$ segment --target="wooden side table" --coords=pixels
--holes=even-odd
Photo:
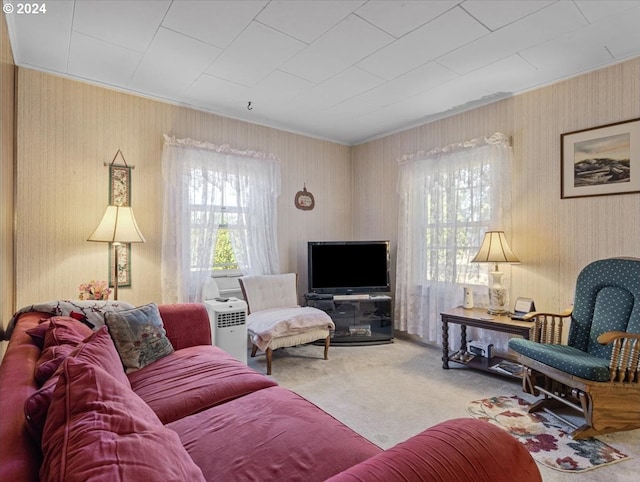
[[[532,322],[526,321],[512,320],[509,316],[489,315],[486,309],[478,308],[466,309],[459,307],[441,312],[442,326],[442,337],[443,348],[442,365],[443,369],[449,369],[449,361],[460,363],[455,360],[452,360],[449,353],[449,342],[448,327],[449,323],[460,324],[461,330],[460,350],[466,350],[467,344],[466,327],[470,326],[482,329],[518,335],[526,339],[530,338],[531,331],[534,326]],[[472,368],[497,373],[491,367],[506,359],[496,356],[489,358],[476,356],[468,362],[463,364]]]

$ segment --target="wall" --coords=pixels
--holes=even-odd
[[[349,147],[276,130],[65,79],[19,67],[18,72],[17,169],[17,303],[19,307],[39,301],[76,298],[78,284],[94,279],[108,279],[108,253],[105,244],[85,241],[99,221],[108,202],[108,170],[102,163],[111,161],[119,148],[128,162],[136,166],[132,173],[132,206],[146,243],[132,245],[132,288],[120,288],[119,298],[136,304],[161,300],[160,269],[163,184],[160,165],[163,133],[276,154],[282,161],[282,193],[278,201],[279,243],[282,270],[300,272],[299,290],[303,292],[306,285],[306,241],[311,240],[345,239],[351,237],[351,163]],[[304,185],[315,195],[316,207],[312,212],[295,209],[294,196]]]
[[[15,69],[4,12],[0,21],[0,187],[0,332],[4,329],[15,309],[14,270],[14,153],[14,108],[15,86],[14,79]],[[4,350],[4,342],[0,346],[0,357]]]
[[[354,228],[356,236],[397,240],[397,159],[402,155],[447,145],[500,131],[512,137],[514,156],[513,173],[512,233],[507,233],[513,250],[523,263],[511,268],[511,298],[522,296],[533,297],[539,310],[562,310],[572,302],[575,279],[579,271],[591,261],[612,256],[640,256],[640,194],[632,194],[560,200],[560,134],[640,117],[640,57],[628,61],[451,117],[356,146],[353,150],[354,207]]]

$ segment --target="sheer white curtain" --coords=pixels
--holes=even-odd
[[[490,228],[503,229],[508,232],[508,212],[510,201],[510,178],[511,150],[508,137],[499,132],[490,137],[476,139],[425,152],[419,152],[399,159],[398,191],[400,200],[399,211],[395,312],[396,328],[421,337],[426,341],[441,343],[440,311],[460,305],[463,297],[463,286],[473,286],[477,306],[486,294],[487,268],[470,262],[482,243],[484,232]]]
[[[202,286],[211,273],[216,236],[224,205],[234,205],[233,221],[237,228],[232,231],[231,238],[234,253],[243,274],[274,274],[279,272],[277,236],[276,200],[280,193],[280,160],[274,155],[251,151],[239,151],[224,145],[220,146],[190,139],[178,139],[164,135],[162,169],[165,186],[161,269],[162,303],[200,301]]]

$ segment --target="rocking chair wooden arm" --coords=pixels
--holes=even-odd
[[[564,325],[564,320],[571,317],[572,312],[572,308],[568,308],[560,313],[532,312],[525,315],[523,319],[526,321],[532,321],[535,323],[532,335],[531,340],[541,343],[554,344],[561,344]]]
[[[599,343],[604,345],[613,344],[609,366],[610,374],[610,381],[625,382],[633,382],[638,383],[638,368],[640,361],[640,334],[616,331],[602,333],[597,339]]]
[[[598,343],[605,345],[609,344],[617,339],[624,339],[626,338],[640,340],[640,334],[631,333],[627,332],[615,331],[607,332],[600,335],[597,339]]]

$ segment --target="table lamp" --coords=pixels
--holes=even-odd
[[[478,252],[471,262],[480,263],[494,263],[494,270],[489,272],[490,278],[490,282],[488,288],[490,306],[489,307],[488,313],[494,315],[502,315],[508,313],[507,306],[507,290],[502,284],[502,278],[504,273],[499,271],[498,263],[521,263],[511,250],[507,242],[503,231],[486,231],[482,244]]]
[[[127,243],[136,243],[145,242],[145,239],[138,227],[132,208],[128,206],[124,206],[108,205],[102,219],[97,227],[87,240],[89,241],[106,242],[113,244],[115,249],[114,256],[114,300],[118,300],[118,277],[119,279],[118,264],[119,250],[122,244]]]

